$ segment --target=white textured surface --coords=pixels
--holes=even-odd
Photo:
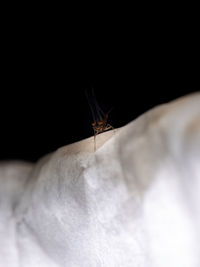
[[[68,146],[63,147],[42,159],[36,165],[20,162],[1,162],[0,167],[0,267],[60,267],[168,267],[200,267],[200,108],[200,94],[194,94],[154,109],[146,113],[131,123],[115,132],[104,133],[97,138],[99,149],[93,154],[93,137]]]

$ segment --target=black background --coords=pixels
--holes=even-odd
[[[84,89],[93,87],[100,105],[105,112],[113,108],[108,121],[116,128],[124,125],[151,108],[192,92],[199,90],[199,51],[197,41],[191,38],[191,46],[183,45],[184,34],[180,40],[174,34],[169,42],[165,35],[158,31],[155,37],[150,30],[139,34],[134,31],[126,32],[122,31],[119,36],[119,28],[116,32],[100,33],[96,34],[92,31],[87,35],[83,29],[73,35],[65,27],[65,31],[58,31],[48,25],[35,29],[35,24],[22,29],[19,25],[12,24],[6,32],[3,43],[1,66],[0,106],[1,125],[0,136],[0,160],[15,159],[21,159],[35,161],[44,155],[60,147],[93,135],[91,124],[92,120]]]

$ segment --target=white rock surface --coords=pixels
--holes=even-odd
[[[121,129],[104,133],[98,136],[97,140],[99,149],[93,154],[93,137],[59,149],[55,152],[43,158],[36,164],[31,164],[23,162],[1,162],[0,167],[0,266],[5,267],[142,267],[200,267],[200,94],[196,93],[151,110]]]

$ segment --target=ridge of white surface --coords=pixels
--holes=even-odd
[[[200,266],[200,209],[199,205],[200,201],[200,94],[196,93],[152,109],[124,127],[98,135],[97,142],[98,150],[94,153],[93,137],[84,140],[61,148],[41,159],[35,164],[20,162],[0,163],[0,267],[36,267],[40,266],[57,267],[153,267],[195,267]]]

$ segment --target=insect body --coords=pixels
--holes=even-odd
[[[93,88],[90,96],[86,90],[86,95],[89,103],[92,114],[93,120],[92,127],[94,131],[94,150],[96,150],[96,136],[101,133],[108,130],[113,129],[115,129],[109,124],[108,123],[108,117],[109,111],[108,113],[104,113],[100,107],[96,99],[94,92]]]
[[[105,114],[105,116],[103,120],[99,121],[94,121],[92,124],[92,125],[94,132],[94,136],[96,133],[96,135],[102,132],[106,131],[110,129],[114,129],[113,128],[110,124],[107,123],[108,118],[108,114]]]

